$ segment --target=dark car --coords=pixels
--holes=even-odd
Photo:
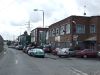
[[[23,52],[25,52],[27,48],[27,46],[24,46],[23,48]]]
[[[76,52],[76,56],[81,57],[87,58],[88,57],[96,57],[97,55],[97,51],[95,50],[89,49],[86,49]]]
[[[25,53],[28,53],[29,50],[33,48],[31,47],[27,47],[25,51]]]
[[[70,48],[69,49],[69,55],[70,57],[74,57],[76,52],[77,52],[77,50]]]
[[[23,46],[21,45],[19,45],[18,50],[23,50]]]
[[[44,52],[49,53],[51,53],[52,52],[51,48],[52,50],[51,46],[47,45],[43,47]]]

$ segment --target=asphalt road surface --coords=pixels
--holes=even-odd
[[[5,48],[8,50],[2,53],[4,54],[0,55],[0,75],[100,75],[100,60],[98,59],[90,59],[74,58],[59,58],[56,56],[54,56],[50,54],[46,54],[46,57],[44,58],[39,58],[31,57],[21,51],[9,48]]]

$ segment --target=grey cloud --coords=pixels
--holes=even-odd
[[[51,19],[49,18],[54,17],[54,13],[57,12],[59,13],[60,12],[65,9],[64,8],[64,7],[62,3],[58,1],[54,0],[48,0],[47,2],[41,3],[36,3],[34,4],[34,0],[32,3],[32,0],[24,0],[26,1],[22,0],[18,0],[16,1],[20,4],[19,5],[24,3],[27,2],[27,6],[25,6],[25,9],[28,11],[29,15],[31,21],[35,23],[41,21],[43,16],[42,17],[42,13],[38,11],[38,12],[32,10],[35,9],[37,9],[35,8],[42,10],[44,10],[45,15],[44,13],[45,16],[45,19]],[[11,25],[15,25],[16,26],[20,25],[20,23],[12,22],[11,21]],[[33,7],[34,5],[34,8]],[[55,18],[56,18],[56,17],[55,16]]]
[[[63,9],[63,7],[62,3],[58,2],[60,1],[48,0],[48,2],[46,3],[40,4],[37,9],[42,10],[44,10],[44,14],[45,18],[49,19],[50,18],[53,16],[53,13],[58,11],[59,14],[59,11]],[[33,14],[33,11],[30,15],[30,19],[34,22],[38,22],[42,20],[42,13],[38,11],[39,12],[34,12]],[[33,9],[34,9],[34,8],[33,7]],[[35,9],[36,9],[36,8],[35,7]]]
[[[35,23],[41,21],[42,17],[43,17],[42,14],[41,14],[38,12],[35,11],[31,13],[30,16],[30,20]]]
[[[10,25],[15,26],[25,26],[26,25],[28,21],[24,22],[18,22],[20,23],[12,21],[11,20]]]
[[[31,0],[16,0],[17,3],[22,4],[24,2],[29,2]]]
[[[14,22],[11,22],[9,23],[13,26],[17,26],[21,24],[19,24]]]
[[[3,38],[5,40],[13,40],[13,37],[14,35],[8,32],[4,32],[0,33],[0,34]]]

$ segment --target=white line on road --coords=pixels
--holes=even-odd
[[[16,64],[18,64],[18,60],[16,58],[15,63]]]
[[[71,67],[71,70],[75,73],[77,74],[75,75],[88,75],[88,74],[76,69],[77,68]]]

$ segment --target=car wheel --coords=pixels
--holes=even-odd
[[[35,57],[36,56],[33,52],[32,56]]]
[[[83,55],[83,58],[87,58],[88,56],[87,55]]]
[[[60,57],[61,57],[61,55],[57,55]]]
[[[43,58],[46,56],[41,56]]]
[[[28,54],[31,56],[32,56],[32,53]]]

